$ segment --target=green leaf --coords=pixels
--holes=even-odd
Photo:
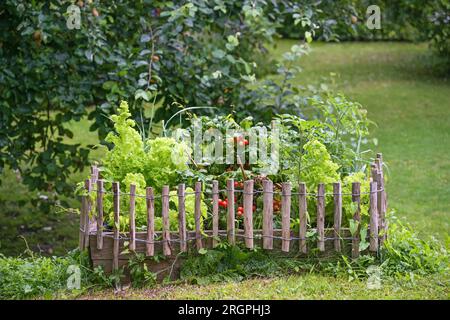
[[[144,100],[148,102],[150,99],[151,98],[148,92],[141,89],[138,89],[135,93],[135,100],[143,99]]]
[[[106,90],[110,90],[109,91],[115,86],[117,86],[117,83],[114,81],[107,81],[103,83],[102,88]]]
[[[222,50],[218,49],[212,52],[212,56],[218,59],[222,59],[226,54],[226,52]]]
[[[304,35],[305,35],[305,38],[308,43],[311,43],[312,41],[312,36],[311,32],[307,31],[306,31]]]
[[[349,219],[349,228],[352,236],[356,236],[355,235],[358,229],[359,223],[359,222],[353,219]]]

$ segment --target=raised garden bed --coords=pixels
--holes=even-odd
[[[316,193],[308,192],[303,182],[299,184],[296,192],[291,192],[292,184],[288,182],[283,183],[279,192],[275,190],[271,181],[266,179],[263,183],[263,190],[254,190],[254,180],[245,180],[243,190],[234,189],[234,181],[229,179],[225,190],[219,190],[217,181],[212,182],[211,192],[202,192],[202,182],[195,183],[195,230],[189,232],[186,227],[186,213],[184,203],[187,193],[184,184],[179,185],[177,194],[170,194],[168,186],[164,186],[161,195],[155,196],[151,187],[147,187],[145,195],[135,194],[135,188],[131,184],[129,193],[120,192],[119,183],[112,183],[112,190],[104,190],[104,180],[99,178],[99,171],[96,167],[92,168],[91,178],[85,181],[86,192],[82,197],[82,207],[80,221],[80,239],[79,244],[81,249],[89,248],[90,256],[94,266],[103,266],[109,272],[125,266],[133,253],[142,253],[147,256],[149,269],[162,277],[169,274],[175,278],[182,262],[179,253],[191,254],[203,249],[215,247],[219,242],[225,240],[232,244],[243,242],[247,248],[252,249],[257,246],[267,250],[280,251],[288,255],[305,255],[312,250],[317,251],[321,256],[337,252],[350,255],[355,258],[367,248],[361,247],[361,242],[367,242],[369,252],[377,252],[387,236],[386,210],[387,198],[384,183],[382,158],[380,153],[371,168],[369,203],[370,222],[366,231],[360,228],[361,215],[360,204],[361,195],[359,182],[353,182],[351,194],[342,193],[341,182],[333,183],[333,193],[326,193],[324,184],[318,184]],[[135,222],[135,202],[138,197],[146,198],[147,218],[147,227],[145,232],[137,232]],[[111,193],[113,197],[114,225],[112,231],[104,229],[103,198],[106,193]],[[342,202],[344,197],[350,197],[354,205],[353,228],[342,228]],[[209,231],[203,228],[201,200],[205,196],[211,200],[211,211],[212,227]],[[226,212],[226,230],[219,229],[219,192],[226,192],[229,203]],[[254,197],[263,196],[262,221],[262,229],[253,230]],[[178,197],[178,231],[171,231],[169,219],[169,201],[171,197]],[[307,200],[311,197],[315,198],[317,214],[316,228],[307,229]],[[275,229],[273,225],[273,198],[276,193],[281,193],[281,229]],[[236,229],[236,208],[233,197],[238,193],[243,193],[243,229]],[[326,207],[324,199],[328,196],[333,197],[333,228],[325,228]],[[159,197],[161,202],[162,231],[155,230],[155,201]],[[129,232],[119,232],[120,216],[126,214],[129,218]],[[120,210],[120,197],[129,197],[129,210],[123,214]],[[291,230],[291,218],[299,218],[298,231]],[[295,196],[298,203],[298,212],[291,212],[291,202]],[[153,259],[155,255],[163,255],[165,259]],[[96,195],[95,203],[91,197],[92,193]]]

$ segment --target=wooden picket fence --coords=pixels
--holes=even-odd
[[[254,190],[254,180],[245,180],[243,190],[235,190],[234,181],[229,179],[225,190],[219,190],[218,181],[213,181],[211,194],[212,206],[212,230],[202,230],[201,219],[202,182],[195,183],[195,191],[191,194],[195,195],[195,231],[187,231],[186,224],[185,199],[187,193],[184,184],[180,184],[177,190],[179,231],[170,231],[169,218],[169,186],[164,186],[160,195],[155,195],[152,187],[147,187],[145,195],[136,194],[136,187],[131,184],[129,193],[121,193],[119,183],[112,182],[112,191],[104,190],[104,182],[99,176],[99,169],[94,166],[91,170],[91,178],[85,181],[85,188],[89,193],[96,192],[96,204],[86,195],[82,196],[80,222],[79,245],[81,249],[88,248],[94,267],[100,265],[108,272],[125,265],[133,253],[144,253],[148,258],[162,253],[166,258],[155,263],[156,259],[149,259],[150,268],[155,271],[173,268],[179,252],[191,252],[206,248],[215,247],[224,237],[231,245],[243,238],[246,247],[252,249],[257,245],[267,250],[280,250],[287,253],[307,254],[312,247],[308,242],[307,233],[307,197],[315,197],[317,202],[316,243],[317,251],[322,252],[329,250],[342,253],[345,245],[350,248],[352,257],[356,258],[360,254],[359,250],[360,236],[359,223],[361,219],[360,208],[361,195],[359,182],[353,183],[351,195],[342,193],[341,182],[333,183],[333,192],[327,195],[323,182],[317,186],[317,193],[308,193],[304,183],[298,184],[298,192],[292,192],[292,186],[290,182],[281,183],[281,229],[273,229],[273,213],[274,186],[271,180],[263,180],[263,190]],[[383,163],[381,154],[377,154],[377,158],[372,165],[369,197],[370,201],[370,220],[367,232],[370,244],[368,250],[376,253],[387,237],[387,224],[386,220],[387,198],[384,186]],[[352,235],[348,228],[341,228],[342,214],[342,199],[346,196],[350,196],[356,207],[353,218],[358,224],[358,230]],[[135,205],[137,196],[146,198],[147,228],[145,232],[137,232],[135,224]],[[104,230],[103,205],[104,194],[110,192],[113,196],[114,226],[112,231]],[[121,196],[129,196],[129,233],[124,233],[119,231],[120,203]],[[262,230],[253,230],[253,213],[254,195],[262,193],[263,200]],[[227,193],[228,201],[226,214],[227,230],[219,230],[219,192]],[[243,230],[236,229],[235,195],[239,192],[243,192]],[[333,228],[325,228],[325,196],[333,196],[334,210]],[[155,198],[161,198],[162,231],[155,231]],[[299,218],[299,230],[297,235],[290,229],[291,217]],[[298,211],[295,216],[291,211],[291,200],[293,196],[298,197]],[[95,206],[95,217],[90,211]]]

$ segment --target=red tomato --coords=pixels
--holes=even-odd
[[[249,141],[245,139],[244,141],[244,145],[248,145],[249,143]]]
[[[243,209],[244,210],[242,206],[239,206],[237,210],[239,211],[237,212],[242,211],[243,213]]]
[[[238,217],[240,217],[244,214],[243,213],[242,211],[238,211],[237,213]]]
[[[223,206],[223,207],[227,207],[228,202],[226,201],[228,200],[224,200],[223,202],[222,200]]]

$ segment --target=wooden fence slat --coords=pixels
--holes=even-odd
[[[264,180],[263,183],[263,249],[273,250],[273,182],[270,180]]]
[[[217,180],[213,180],[212,183],[212,216],[213,232],[213,236],[212,243],[213,247],[216,247],[218,243],[219,231],[219,207],[218,203],[219,199],[219,185]]]
[[[379,161],[380,166],[378,168],[379,170],[383,170],[382,169],[383,160],[382,153],[377,153],[376,156],[376,160],[377,158],[380,162]]]
[[[374,181],[370,183],[370,213],[369,211],[370,217],[370,237],[369,250],[375,253],[378,249],[378,221],[377,198],[377,183],[378,182]]]
[[[318,240],[317,245],[319,250],[321,251],[325,251],[324,233],[325,213],[325,187],[323,183],[318,184],[317,201],[317,228]]]
[[[382,166],[379,162],[379,158],[375,160],[377,167],[377,180],[376,178],[378,191],[377,194],[377,206],[378,216],[379,240],[381,246],[384,242],[383,238],[384,230],[384,214],[383,201],[383,197],[382,193],[384,188],[382,180],[382,171],[378,168]]]
[[[178,211],[179,227],[179,231],[180,251],[182,252],[186,252],[187,250],[187,243],[186,222],[185,201],[185,184],[179,184],[178,187]]]
[[[113,245],[113,258],[112,271],[119,269],[119,246],[120,240],[119,242],[120,228],[120,186],[118,182],[114,182],[112,185],[113,193],[113,202],[114,220],[114,224],[113,228],[114,232]]]
[[[386,194],[384,188],[385,188],[384,181],[383,165],[382,160],[382,154],[378,153],[375,161],[377,166],[378,172],[377,182],[379,191],[377,197],[377,202],[379,217],[379,232],[382,235],[379,237],[380,245],[384,245],[383,244],[386,238],[387,229],[386,224]]]
[[[228,202],[227,209],[227,237],[229,244],[235,245],[235,214],[234,185],[234,181],[233,179],[229,179],[228,181],[227,179],[227,204]]]
[[[301,252],[306,254],[307,252],[306,231],[307,233],[307,197],[306,192],[307,192],[305,183],[300,183],[299,186],[299,193],[298,197],[299,205],[299,239],[300,237],[299,244],[299,248]]]
[[[290,218],[291,196],[291,186],[290,182],[284,182],[282,185],[282,242],[282,252],[289,252],[290,246],[290,240],[291,236],[290,231]]]
[[[163,186],[162,191],[162,209],[163,233],[162,231],[163,239],[163,255],[166,256],[170,256],[171,254],[170,237],[170,231],[169,208],[169,186]]]
[[[154,228],[154,195],[153,188],[149,187],[147,188],[146,189],[146,197],[147,219],[147,224],[146,247],[146,255],[149,256],[154,256],[154,242],[153,244],[155,231]]]
[[[90,179],[91,185],[91,191],[93,191],[95,190],[97,186],[97,182],[99,178],[99,170],[97,166],[96,165],[92,165],[91,168],[91,175]],[[92,216],[90,216],[89,219],[89,231],[97,230],[97,221],[96,217]],[[94,205],[95,204],[91,203],[91,210]]]
[[[135,215],[135,207],[136,189],[136,185],[132,184],[130,184],[129,206],[129,223],[130,231],[129,250],[131,251],[135,251],[136,247],[136,236]]]
[[[85,223],[86,217],[85,219],[86,211],[86,202],[87,200],[85,195],[82,195],[81,198],[80,216],[79,237],[79,248],[80,250],[84,250],[85,228]],[[86,192],[86,190],[82,190],[85,192]]]
[[[244,226],[245,244],[248,249],[253,249],[253,196],[254,180],[248,180],[244,182],[244,191],[243,189],[244,195],[243,194],[244,201],[243,205],[244,213]]]
[[[379,182],[377,181],[378,177],[378,171],[376,163],[375,162],[371,164],[371,174],[372,182]]]
[[[361,214],[360,209],[360,184],[359,182],[356,182],[352,183],[352,201],[356,204],[356,208],[353,217],[354,220],[357,225],[357,228],[352,240],[352,257],[355,258],[359,257],[360,229]]]
[[[91,228],[91,215],[90,217],[92,204],[91,201],[90,194],[92,190],[92,186],[91,181],[90,179],[86,179],[85,182],[85,188],[89,195],[84,198],[85,200],[85,212],[84,219],[85,217],[84,226],[84,248],[88,248],[89,246],[89,235]]]
[[[197,250],[199,250],[203,248],[202,242],[201,225],[201,201],[202,183],[203,182],[199,181],[195,183],[195,218],[196,246]]]
[[[382,209],[384,221],[383,227],[384,233],[382,239],[383,237],[383,242],[387,239],[388,229],[388,222],[386,219],[386,215],[388,204],[387,193],[385,189],[385,183],[383,167],[383,160],[382,153],[378,153],[376,158],[380,160],[380,168],[382,188],[383,189],[382,194]]]
[[[98,180],[99,172],[98,167],[96,165],[92,165],[91,168],[91,179],[90,177],[91,183],[91,187],[93,190],[96,186]]]
[[[341,184],[342,183],[338,182],[333,184],[334,202],[334,238],[335,236],[334,244],[335,250],[339,252],[341,251],[341,234],[340,229],[341,231],[342,211],[342,193]]]
[[[97,180],[97,249],[101,250],[103,246],[103,203],[104,185],[103,180]]]

